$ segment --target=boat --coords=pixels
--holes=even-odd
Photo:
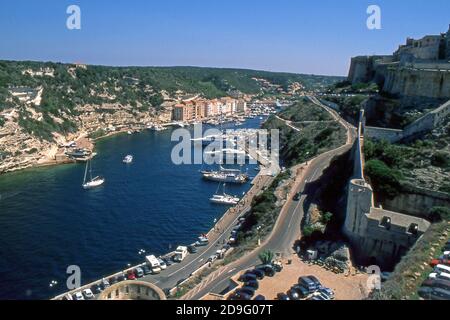
[[[219,171],[201,171],[202,175],[205,180],[208,180],[218,182],[222,182],[239,184],[243,184],[247,182],[249,178],[247,174],[241,173],[241,171],[236,169],[226,169],[221,166]]]
[[[85,172],[82,187],[85,189],[92,189],[100,186],[104,184],[105,180],[103,177],[99,176],[92,178],[92,167],[91,162],[89,159],[86,164]],[[87,181],[87,176],[88,170],[90,175],[90,179],[91,180]]]
[[[212,203],[228,205],[234,205],[238,204],[240,200],[239,198],[225,193],[225,182],[223,185],[223,194],[214,194],[212,198],[210,198],[210,200]]]
[[[132,155],[128,155],[123,159],[123,163],[129,164],[133,162],[133,157]]]

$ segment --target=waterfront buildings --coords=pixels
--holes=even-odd
[[[246,101],[236,99],[229,97],[209,100],[201,98],[181,101],[174,106],[172,110],[172,120],[177,121],[185,121],[198,120],[224,115],[225,116],[237,113],[245,113],[247,109],[247,105]]]

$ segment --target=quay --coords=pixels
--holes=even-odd
[[[198,247],[198,252],[193,254],[188,254],[182,262],[169,266],[159,274],[150,274],[138,279],[140,281],[149,282],[157,286],[166,292],[174,292],[179,285],[186,281],[200,269],[205,267],[208,262],[208,258],[213,255],[229,240],[232,229],[241,217],[247,213],[251,208],[252,200],[269,186],[275,178],[271,175],[265,175],[266,170],[262,170],[251,182],[252,186],[249,190],[237,205],[227,210],[221,218],[207,234],[210,243],[204,247]],[[84,285],[76,289],[55,296],[52,300],[60,300],[68,294],[72,294],[83,291],[101,283],[103,279],[110,279],[122,275],[126,275],[128,271],[145,265],[145,261],[137,265],[124,269],[100,279]],[[162,256],[162,258],[173,256],[173,251]]]

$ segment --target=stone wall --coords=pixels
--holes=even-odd
[[[425,97],[437,99],[450,99],[450,73],[448,70],[430,69],[424,69],[404,68],[401,67],[397,68],[388,68],[384,82],[383,91],[396,95],[411,97]]]
[[[422,117],[407,126],[402,130],[396,129],[372,127],[365,127],[364,133],[366,137],[379,140],[384,140],[388,141],[392,143],[410,138],[426,132],[430,132],[441,124],[450,114],[450,100],[438,108],[426,114]]]
[[[403,214],[375,207],[373,190],[368,182],[364,179],[364,163],[362,145],[364,140],[360,138],[362,133],[366,133],[367,128],[364,128],[364,111],[361,111],[358,129],[359,136],[356,140],[352,149],[352,158],[354,169],[353,176],[348,185],[347,192],[347,201],[346,214],[343,231],[349,239],[355,254],[357,262],[361,264],[376,264],[385,270],[391,269],[400,258],[428,228],[430,224],[425,220],[421,218]]]
[[[372,127],[367,126],[365,129],[365,137],[378,140],[384,140],[388,141],[392,143],[401,140],[403,137],[403,130],[386,128]]]
[[[445,193],[424,189],[415,186],[407,185],[401,193],[392,199],[384,200],[384,207],[387,209],[400,212],[405,213],[419,217],[427,218],[432,208],[436,206],[450,207],[450,195]]]

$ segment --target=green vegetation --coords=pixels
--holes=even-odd
[[[401,176],[399,172],[388,167],[383,161],[377,160],[371,160],[366,163],[365,168],[365,174],[370,178],[370,182],[373,187],[375,192],[380,199],[387,198],[393,198],[398,195],[401,189],[401,183],[400,185]]]
[[[290,107],[279,114],[280,117],[287,120],[295,122],[306,121],[328,121],[333,120],[332,116],[327,112],[323,109],[319,107],[306,98],[301,98],[295,105]]]
[[[67,133],[76,129],[74,118],[77,114],[75,107],[88,104],[97,106],[107,103],[126,105],[136,108],[139,102],[139,111],[144,112],[151,109],[159,110],[163,101],[162,91],[166,91],[172,96],[179,91],[189,94],[200,94],[207,98],[214,98],[226,96],[233,92],[239,92],[258,95],[264,93],[262,84],[254,79],[264,79],[274,84],[287,89],[293,82],[299,82],[308,90],[313,90],[327,86],[339,80],[339,77],[332,77],[235,69],[227,69],[188,67],[132,67],[78,66],[69,64],[33,62],[0,61],[0,110],[16,107],[22,113],[20,122],[25,131],[33,134],[42,139],[52,139],[51,132]],[[43,121],[36,121],[26,113],[26,106],[15,97],[10,94],[9,89],[18,87],[22,87],[34,90],[39,87],[43,87],[42,104],[34,109],[43,114]],[[53,71],[53,75],[30,75],[24,70],[40,71],[45,69]],[[0,125],[5,124],[2,119]]]
[[[345,144],[346,134],[345,130],[336,122],[294,123],[301,131],[294,130],[283,121],[275,117],[270,117],[263,127],[269,130],[274,129],[278,129],[280,133],[280,156],[286,166],[291,166],[300,163],[302,163],[318,154],[339,146]],[[321,121],[320,119],[329,121],[331,117],[324,109],[301,99],[298,103],[290,107],[280,114],[283,119],[299,121]]]
[[[274,258],[274,254],[273,252],[269,250],[265,250],[259,254],[259,258],[262,264],[267,265],[267,264],[271,264]]]
[[[371,160],[378,160],[384,163],[388,167],[381,168],[380,164],[370,170],[379,169],[384,170],[387,175],[384,177],[389,179],[388,184],[393,183],[392,187],[397,186],[397,179],[401,184],[406,183],[417,185],[420,180],[420,186],[434,190],[450,193],[450,183],[448,182],[447,173],[450,168],[450,137],[446,136],[442,136],[436,139],[430,136],[421,140],[417,140],[407,144],[392,144],[386,141],[378,141],[367,139],[364,144],[364,153],[366,161],[366,174],[372,180],[381,178],[383,174],[378,170],[375,172],[371,171],[367,172],[367,166]],[[436,172],[435,168],[440,168],[440,174],[433,178],[426,174],[429,171]],[[377,173],[379,177],[373,177],[372,173]],[[378,180],[379,184],[384,182]]]
[[[332,96],[326,97],[326,101],[327,100],[338,105],[339,105],[340,111],[342,115],[347,119],[352,120],[353,123],[357,123],[359,119],[359,111],[363,108],[364,104],[368,99],[368,95],[358,94],[350,96]]]

